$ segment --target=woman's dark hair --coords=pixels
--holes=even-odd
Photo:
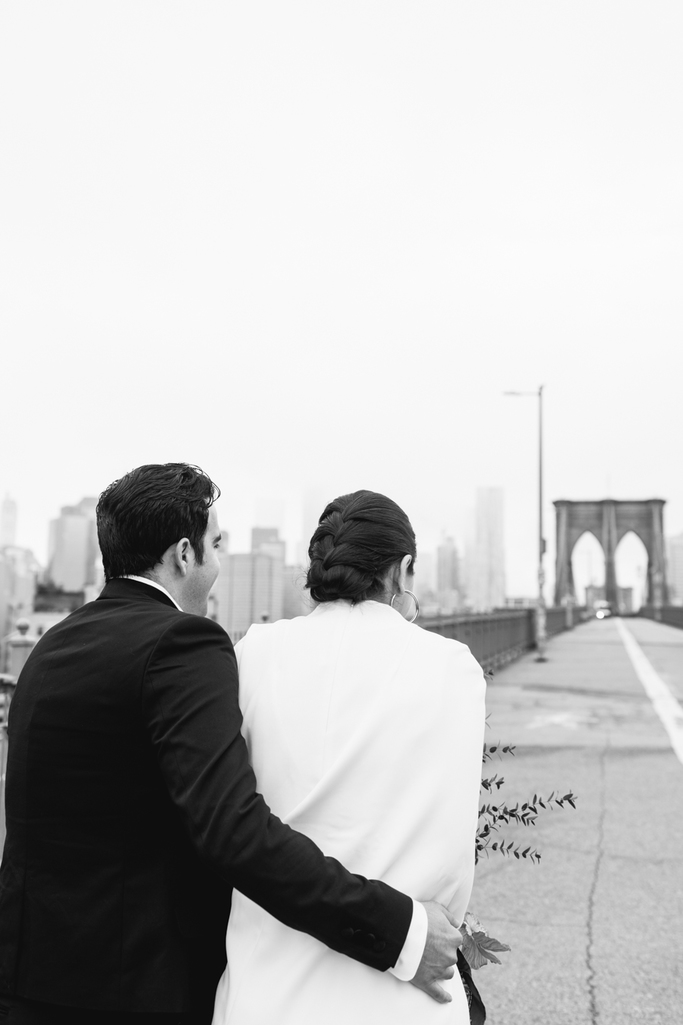
[[[209,508],[220,495],[220,490],[200,468],[184,463],[149,464],[138,467],[107,487],[100,496],[96,510],[98,538],[101,549],[106,580],[132,574],[141,575],[159,563],[165,551],[184,536],[189,539],[198,563],[203,563],[203,539],[207,528]]]
[[[306,585],[315,601],[324,602],[344,599],[356,602],[374,598],[383,592],[385,572],[407,554],[411,556],[411,573],[416,559],[416,544],[414,531],[407,516],[397,504],[382,494],[361,490],[338,498],[328,504],[322,514],[309,546],[310,564],[307,575]]]

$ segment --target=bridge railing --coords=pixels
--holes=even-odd
[[[5,783],[7,760],[7,723],[10,705],[15,686],[15,678],[8,674],[0,674],[0,860],[1,860],[5,837]]]
[[[428,630],[465,643],[485,670],[498,668],[532,648],[535,643],[534,612],[531,608],[481,614],[461,614],[419,618],[418,624]]]
[[[472,614],[457,614],[445,616],[422,617],[416,622],[425,629],[465,643],[485,670],[492,670],[500,667],[536,647],[536,621],[534,608],[496,610],[490,613]],[[588,616],[587,610],[579,607],[546,609],[546,634],[551,637],[584,621]]]
[[[683,629],[683,606],[664,606],[660,608],[656,608],[652,606],[642,606],[639,613],[642,616],[648,618],[673,626]]]
[[[563,631],[574,627],[592,617],[595,614],[584,606],[571,605],[567,607],[551,607],[546,610],[546,633],[549,638]]]

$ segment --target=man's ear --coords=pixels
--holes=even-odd
[[[170,549],[172,566],[184,577],[186,574],[189,566],[190,554],[192,550],[190,542],[188,538],[182,538]]]

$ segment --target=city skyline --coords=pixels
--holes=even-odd
[[[79,502],[62,507],[59,516],[50,521],[49,559],[42,567],[30,549],[10,544],[0,546],[0,638],[7,638],[18,619],[26,619],[39,635],[82,603],[96,599],[105,581],[95,533],[95,496],[85,496]],[[434,551],[419,547],[414,586],[426,616],[489,612],[499,607],[533,605],[533,597],[505,586],[504,492],[499,488],[477,489],[474,520],[468,524],[464,543],[444,534]],[[300,558],[302,543],[286,544],[278,525],[252,525],[248,552],[235,551],[229,532],[222,523],[221,571],[212,592],[208,613],[237,641],[251,624],[308,614],[313,604],[305,591],[305,561]],[[616,550],[616,569],[620,607],[627,612],[638,611],[647,594],[647,554],[641,540],[629,531]],[[587,531],[574,548],[572,563],[577,603],[589,605],[605,596],[604,556],[596,538]],[[665,536],[668,565],[669,601],[675,605],[683,602],[683,533]],[[260,498],[256,507],[282,522],[286,505],[280,500]],[[19,520],[17,503],[7,496],[4,505],[11,527],[4,536],[14,537]],[[312,506],[311,494],[300,506],[301,524],[308,530]],[[552,590],[554,574],[550,573],[547,586]]]
[[[417,585],[431,602],[438,593],[446,607],[465,604],[478,608],[493,607],[499,602],[482,597],[484,585],[476,579],[476,565],[484,574],[485,551],[493,542],[478,540],[486,510],[479,506],[479,519],[474,500],[455,537],[442,528],[440,539],[430,547],[418,539]],[[67,590],[81,590],[76,577],[83,579],[82,587],[93,587],[101,577],[94,521],[96,498],[87,496],[60,509],[60,515],[50,520],[47,535],[47,557],[41,558],[40,549],[30,548],[48,580]],[[313,512],[321,504],[310,492],[299,501],[292,516],[282,498],[258,496],[251,507],[265,514],[240,533],[221,520],[226,555],[248,555],[274,546],[280,552],[283,565],[304,566],[307,562],[303,530],[308,530],[319,514]],[[644,546],[636,535],[629,532],[618,547],[617,568],[620,585],[633,588],[637,605],[644,599],[647,556]],[[574,550],[572,559],[578,598],[588,585],[600,585],[604,575],[604,555],[596,538],[584,533]],[[443,546],[450,547],[456,566],[458,599],[442,597],[445,588],[439,580]],[[476,503],[480,503],[483,496],[499,495],[501,506],[498,517],[503,528],[503,537],[496,542],[499,554],[492,561],[507,567],[507,553],[503,490],[498,488],[479,488],[475,494]],[[679,561],[677,545],[681,536],[666,529],[666,536],[672,574]],[[526,591],[500,582],[497,593],[510,598],[533,597],[535,590]],[[546,556],[548,602],[554,582],[554,537]],[[11,504],[13,533],[21,521],[16,502],[8,495],[4,501]],[[287,537],[285,524],[297,523],[297,513],[301,531]],[[270,526],[265,525],[266,516],[273,517]]]
[[[679,296],[683,265],[683,138],[670,127],[681,122],[680,6],[657,0],[550,5],[531,0],[507,7],[351,2],[342,9],[303,2],[206,9],[190,18],[169,5],[92,5],[76,0],[70,5],[17,5],[0,40],[1,126],[7,144],[0,182],[7,205],[0,249],[3,279],[3,419],[13,440],[3,445],[0,486],[19,502],[19,542],[43,553],[46,520],[141,463],[186,460],[203,466],[224,490],[220,517],[245,551],[259,496],[284,502],[287,540],[297,540],[302,495],[316,487],[328,498],[363,487],[386,493],[407,510],[422,546],[433,551],[444,531],[459,537],[476,487],[504,488],[508,589],[534,594],[537,544],[537,402],[503,398],[504,391],[544,388],[545,515],[549,574],[554,541],[552,499],[665,498],[667,533],[683,532],[683,480],[676,471],[681,421],[677,358],[683,326]]]

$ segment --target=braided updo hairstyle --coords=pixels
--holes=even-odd
[[[414,531],[406,514],[395,502],[381,494],[364,490],[336,498],[326,506],[311,540],[308,553],[310,560],[306,583],[313,599],[319,603],[343,599],[355,602],[371,599],[383,593],[386,571],[408,554],[412,557],[409,572],[412,573],[416,557],[416,544]]]

